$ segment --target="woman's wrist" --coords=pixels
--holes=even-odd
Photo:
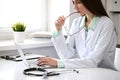
[[[52,37],[54,38],[58,36],[61,31],[60,29],[60,31],[56,31],[52,32]]]

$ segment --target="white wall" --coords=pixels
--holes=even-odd
[[[120,44],[120,0],[106,0],[107,2],[106,6],[107,4],[107,10],[109,14],[115,25],[115,26],[117,33],[117,37],[118,39],[117,44]]]

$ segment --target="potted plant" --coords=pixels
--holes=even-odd
[[[24,41],[25,33],[26,25],[24,23],[20,22],[17,22],[13,24],[12,27],[12,28],[14,32],[14,41],[18,43],[23,43]]]

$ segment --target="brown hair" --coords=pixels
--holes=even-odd
[[[98,16],[108,16],[109,17],[101,1],[102,0],[80,0],[85,7],[91,12],[95,15]]]

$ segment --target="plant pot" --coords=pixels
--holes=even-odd
[[[24,43],[25,33],[26,32],[14,32],[14,41],[17,43]]]

